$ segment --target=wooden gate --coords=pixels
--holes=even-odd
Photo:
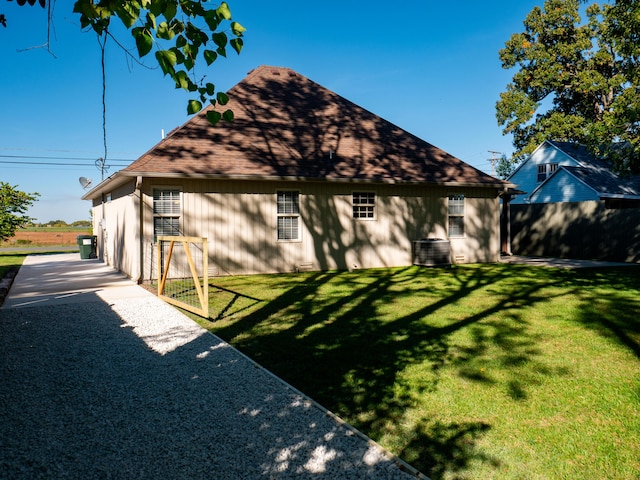
[[[206,318],[209,316],[208,279],[208,260],[207,239],[198,237],[160,236],[157,239],[158,297],[169,303]]]

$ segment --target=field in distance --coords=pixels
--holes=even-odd
[[[46,227],[28,227],[18,230],[14,236],[0,243],[0,247],[18,247],[41,246],[56,246],[77,245],[77,235],[91,235],[91,227],[58,226],[54,227],[44,226]]]

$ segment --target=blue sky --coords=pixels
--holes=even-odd
[[[489,150],[512,154],[511,138],[503,136],[495,118],[495,103],[514,73],[502,69],[497,54],[512,33],[521,32],[526,14],[543,1],[509,0],[449,2],[422,0],[400,2],[364,1],[343,2],[228,0],[234,19],[246,27],[244,50],[239,57],[233,52],[212,65],[206,75],[220,90],[227,90],[244,78],[250,70],[260,65],[287,66],[380,116],[490,174]],[[0,126],[0,180],[17,186],[20,190],[42,194],[28,214],[42,222],[59,219],[69,222],[90,218],[90,203],[80,199],[84,192],[77,179],[82,176],[93,179],[94,186],[102,179],[94,160],[104,155],[102,124],[102,83],[99,46],[94,34],[81,32],[78,17],[70,11],[72,2],[56,3],[50,54],[45,48],[34,48],[47,42],[46,12],[38,7],[18,7],[15,2],[1,2],[0,9],[7,17],[7,28],[0,27],[0,57],[3,63]],[[188,97],[158,71],[132,64],[114,43],[107,45],[107,142],[110,167],[104,176],[109,176],[160,142],[162,130],[167,132],[187,121],[186,104]]]

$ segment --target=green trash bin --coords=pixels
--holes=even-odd
[[[81,259],[89,259],[97,257],[96,251],[97,241],[97,237],[89,235],[77,235],[77,243],[79,247],[80,255]]]

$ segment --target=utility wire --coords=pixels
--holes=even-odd
[[[103,118],[103,134],[104,156],[98,159],[95,164],[101,171],[101,179],[104,180],[104,172],[109,168],[107,165],[107,137],[106,114],[106,81],[105,58],[105,54],[108,35],[108,26],[105,28],[102,41],[98,39],[101,49],[101,59],[102,81],[102,104],[103,110],[102,114]]]
[[[24,155],[8,155],[0,154],[0,158],[5,158],[28,159],[40,159],[63,160],[77,160],[82,161],[84,160],[94,162],[96,158],[82,157],[77,157],[55,156],[46,156]],[[130,163],[134,161],[133,159],[111,159],[111,161]],[[28,162],[20,162],[26,164],[30,162]]]
[[[27,165],[57,166],[81,167],[86,167],[91,165],[84,163],[72,163],[64,162],[66,163],[58,162],[32,162],[12,161],[8,161],[0,160],[0,164]],[[121,165],[123,167],[127,165]]]

